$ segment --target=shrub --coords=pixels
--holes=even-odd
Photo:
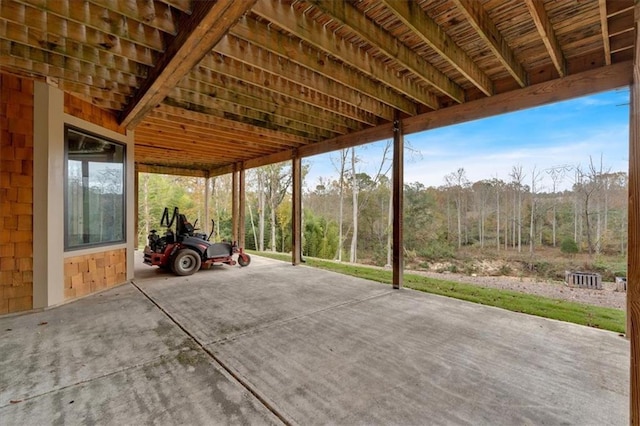
[[[561,245],[561,252],[567,254],[573,254],[578,253],[579,249],[577,243],[571,238],[566,238],[562,240]]]

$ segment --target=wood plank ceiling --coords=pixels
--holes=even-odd
[[[194,174],[226,172],[233,163],[258,164],[296,149],[392,122],[396,109],[406,118],[633,59],[633,0],[355,0],[351,1],[225,0],[214,2],[183,0],[0,0],[0,70],[43,79],[118,115],[122,124],[135,130],[135,162],[145,168]]]

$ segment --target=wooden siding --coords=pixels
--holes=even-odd
[[[117,249],[103,252],[84,255],[66,258],[64,264],[64,293],[65,301],[83,296],[121,284],[126,281],[126,249]]]
[[[0,314],[12,313],[32,309],[33,305],[33,125],[33,81],[6,74],[0,73],[0,253]]]

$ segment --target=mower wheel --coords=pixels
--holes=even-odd
[[[201,259],[197,252],[193,250],[189,249],[181,249],[175,256],[172,263],[174,273],[181,276],[185,276],[190,275],[194,273],[200,269],[201,263]]]
[[[243,255],[239,255],[237,260],[239,265],[242,267],[248,266],[249,265],[251,260],[250,256],[246,254],[241,254]]]

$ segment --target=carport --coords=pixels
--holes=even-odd
[[[628,418],[628,341],[614,333],[511,312],[363,280],[255,256],[251,268],[218,267],[184,278],[139,265],[134,282],[48,311],[2,319],[0,348],[3,354],[0,414],[6,424],[42,423],[279,424],[587,424],[625,424]]]
[[[293,265],[300,264],[301,222],[301,158],[387,138],[394,139],[393,194],[393,288],[402,288],[402,229],[403,139],[407,134],[631,85],[629,180],[628,334],[631,345],[631,422],[640,423],[640,332],[640,246],[639,127],[638,6],[631,0],[556,1],[514,0],[408,2],[391,0],[335,1],[220,0],[216,1],[160,0],[149,2],[91,0],[86,2],[13,0],[0,4],[0,50],[2,158],[2,249],[0,256],[3,314],[48,307],[127,282],[134,274],[136,180],[138,172],[156,172],[205,177],[233,173],[234,237],[243,242],[245,169],[282,161],[293,162]],[[84,147],[86,137],[127,153],[114,156],[125,171],[119,201],[123,206],[120,221],[122,233],[106,243],[73,244],[69,237],[65,172],[68,166],[69,133],[78,132],[73,147]],[[78,238],[91,239],[93,230],[78,221]],[[86,164],[90,153],[82,151],[76,161]]]

